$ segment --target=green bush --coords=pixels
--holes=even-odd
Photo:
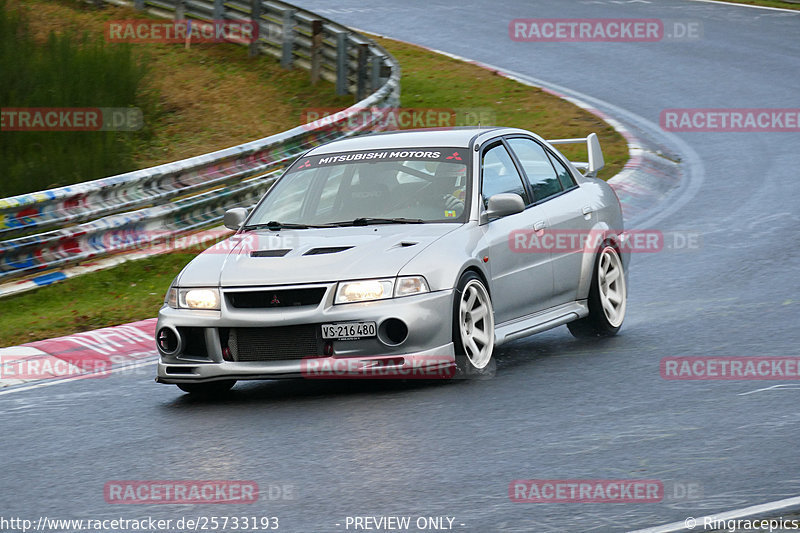
[[[135,58],[129,45],[106,43],[100,35],[90,38],[88,34],[66,33],[59,35],[51,32],[44,44],[34,40],[24,14],[11,10],[0,0],[0,108],[18,107],[139,107],[145,117],[151,116],[155,105],[155,95],[144,96],[140,93],[147,70],[143,62]],[[0,131],[0,198],[75,183],[133,170],[132,156],[136,145],[149,137],[146,117],[145,128],[136,132],[112,131],[48,131],[40,132],[18,131]]]

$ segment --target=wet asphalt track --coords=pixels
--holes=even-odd
[[[273,382],[239,384],[228,401],[211,403],[183,397],[176,388],[152,383],[154,367],[0,396],[2,517],[115,518],[247,515],[280,517],[281,532],[343,532],[347,515],[455,516],[455,531],[614,531],[654,525],[800,494],[798,386],[750,392],[786,382],[675,382],[660,379],[659,359],[679,355],[800,355],[800,255],[798,251],[800,138],[796,133],[703,133],[660,135],[654,127],[661,109],[683,107],[797,107],[800,78],[800,14],[673,0],[626,2],[544,0],[534,1],[467,2],[458,8],[437,2],[379,0],[357,11],[360,2],[314,0],[302,4],[346,24],[470,57],[575,90],[610,104],[627,126],[683,158],[688,177],[667,203],[636,222],[637,227],[701,232],[702,246],[694,251],[636,255],[633,259],[627,320],[619,337],[599,342],[576,341],[564,327],[502,347],[495,379],[441,384]],[[702,21],[703,40],[671,43],[513,43],[508,36],[508,21],[519,18],[641,17]],[[293,499],[263,499],[253,505],[108,505],[103,498],[104,482],[123,479],[254,479],[265,493],[270,485],[292,485]],[[522,504],[508,501],[508,482],[520,478],[642,478],[663,480],[669,491],[664,502],[655,504]],[[700,485],[702,496],[686,501],[670,497],[674,482]]]

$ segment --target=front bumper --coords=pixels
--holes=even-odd
[[[167,384],[208,382],[223,380],[251,380],[301,378],[312,379],[355,379],[359,378],[374,379],[427,379],[450,378],[455,374],[453,342],[424,352],[388,356],[365,356],[323,357],[300,360],[261,362],[232,362],[193,364],[168,364],[159,360],[157,382]],[[181,374],[169,373],[177,371]]]
[[[167,327],[182,338],[181,347],[176,353],[166,354],[161,349],[156,381],[163,383],[195,383],[229,379],[244,380],[291,378],[383,377],[436,377],[454,367],[454,350],[452,342],[452,322],[453,290],[447,290],[412,296],[369,302],[332,305],[335,284],[330,284],[320,304],[311,306],[249,309],[232,308],[224,295],[220,311],[201,311],[164,307],[160,310],[156,333]],[[223,356],[229,332],[234,328],[282,328],[294,326],[314,327],[321,344],[321,324],[352,322],[375,321],[379,331],[378,336],[356,340],[330,340],[332,354],[315,353],[283,360],[239,360],[229,352]],[[401,343],[392,342],[380,333],[382,324],[399,320],[407,327],[407,335]]]

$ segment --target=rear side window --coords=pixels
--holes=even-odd
[[[572,175],[566,167],[555,157],[551,154],[548,154],[553,165],[555,169],[560,183],[564,190],[570,189],[576,185],[576,183]]]
[[[512,138],[507,141],[516,155],[526,175],[534,195],[534,201],[538,202],[563,191],[562,185],[547,154],[541,145],[529,139],[519,138]]]
[[[509,153],[502,144],[498,144],[486,151],[483,156],[482,165],[482,193],[484,201],[484,206],[487,206],[489,197],[502,193],[514,193],[520,195],[527,205],[528,199],[521,177],[518,172]]]

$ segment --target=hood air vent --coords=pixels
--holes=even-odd
[[[290,249],[273,249],[269,250],[260,250],[252,251],[250,255],[252,257],[282,257],[292,250]]]
[[[341,247],[325,247],[315,248],[310,250],[303,254],[304,256],[311,255],[317,255],[337,253],[350,249],[353,246],[343,246]]]

